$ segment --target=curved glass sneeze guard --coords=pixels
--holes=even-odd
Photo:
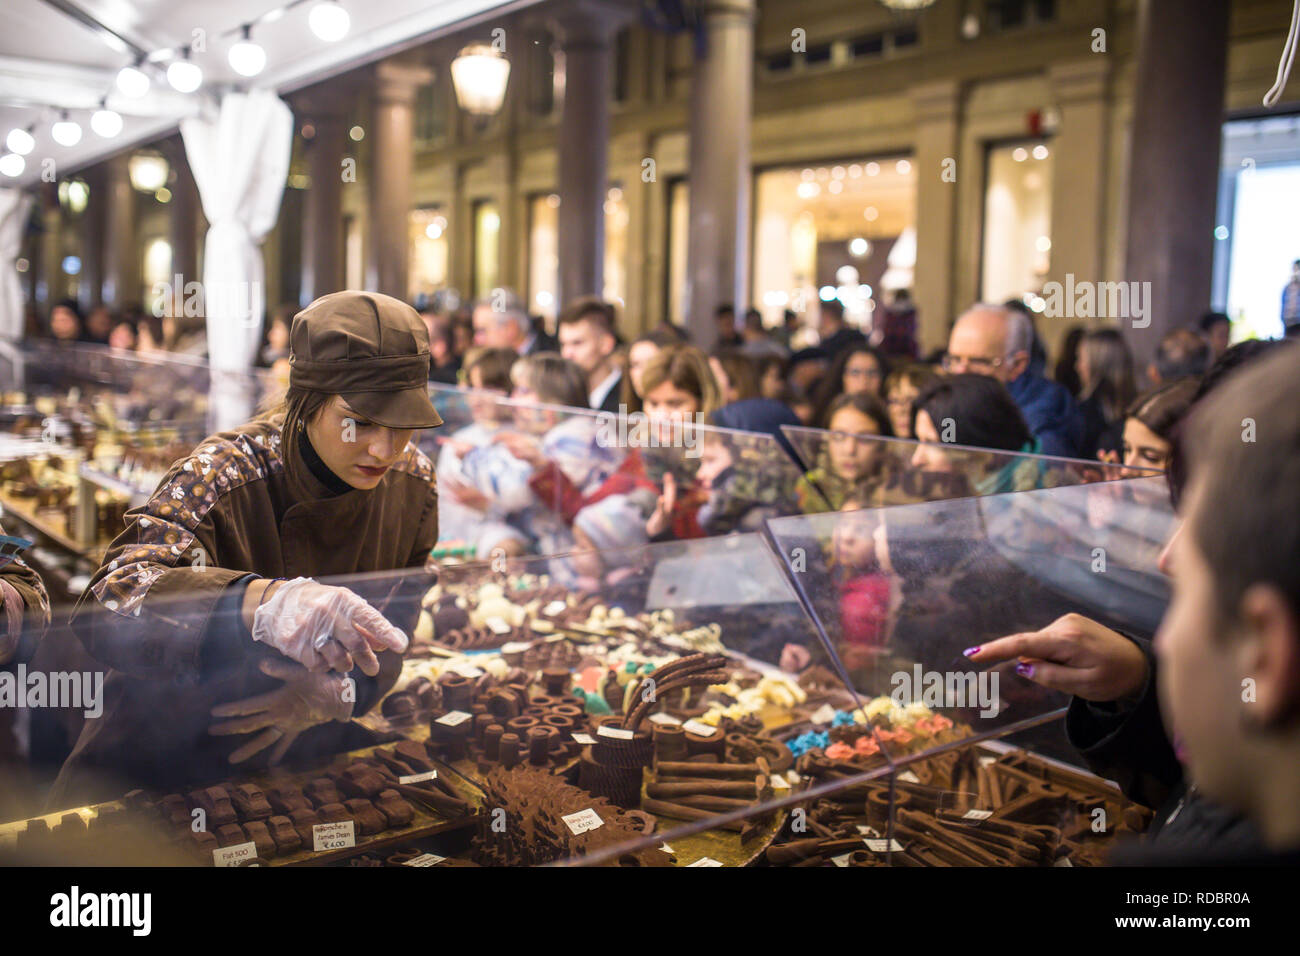
[[[799,469],[774,436],[699,425],[652,424],[641,418],[622,418],[589,410],[513,401],[491,392],[431,386],[431,395],[445,425],[420,433],[419,444],[435,461],[440,493],[439,533],[441,553],[487,560],[491,555],[557,554],[572,550],[618,550],[663,540],[679,540],[759,530],[766,518],[803,512],[808,493],[801,490]],[[819,496],[813,510],[827,510]]]
[[[998,451],[941,443],[923,443],[912,440],[783,426],[782,433],[804,471],[800,486],[814,490],[829,507],[818,509],[815,498],[805,501],[804,514],[821,510],[840,511],[847,505],[858,508],[878,507],[1029,490],[1153,475],[1159,472],[1091,461]]]

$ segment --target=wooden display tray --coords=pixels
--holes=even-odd
[[[89,546],[81,544],[73,537],[61,512],[49,511],[42,513],[35,507],[31,499],[18,498],[0,491],[0,502],[5,512],[13,516],[73,555],[84,558],[99,565],[107,548],[107,543],[97,542]]]

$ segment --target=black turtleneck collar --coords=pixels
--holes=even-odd
[[[305,427],[297,431],[299,452],[305,464],[314,477],[324,485],[331,495],[337,496],[356,489],[331,471],[318,454],[310,442]]]

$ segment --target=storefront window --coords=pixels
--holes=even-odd
[[[812,314],[815,300],[840,299],[851,322],[867,328],[882,293],[911,287],[915,256],[916,174],[911,160],[896,157],[885,159],[854,159],[813,166],[772,169],[758,174],[752,301],[770,327],[780,325],[785,309]]]
[[[474,205],[473,277],[475,298],[486,298],[499,284],[500,216],[496,203],[482,200]]]
[[[1041,289],[1050,266],[1051,232],[1050,208],[1052,165],[1051,149],[1044,140],[1033,139],[990,147],[988,152],[987,183],[985,194],[981,294],[983,300],[993,302],[1036,295]]]
[[[667,305],[669,317],[674,324],[684,326],[687,306],[685,299],[686,273],[689,238],[689,184],[684,180],[676,180],[670,184],[668,239],[668,286]]]
[[[448,222],[439,205],[413,210],[408,217],[408,230],[410,250],[409,286],[408,299],[419,308],[424,308],[436,293],[447,287],[449,246],[447,236]]]
[[[558,279],[558,212],[562,197],[553,193],[533,196],[529,204],[528,306],[531,312],[542,315],[550,322],[556,317],[559,298]],[[627,284],[627,241],[629,221],[628,204],[619,185],[609,187],[604,205],[605,219],[604,285],[601,296],[621,307],[625,304]]]

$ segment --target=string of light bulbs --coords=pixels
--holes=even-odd
[[[308,25],[315,36],[325,42],[336,42],[344,38],[351,28],[350,15],[338,0],[291,0],[258,17],[216,34],[217,41],[238,37],[227,51],[227,61],[234,72],[249,80],[265,70],[267,59],[266,50],[253,39],[253,29],[280,20],[290,10],[309,3]],[[193,94],[203,86],[203,69],[193,60],[191,44],[138,54],[133,62],[121,68],[114,78],[114,89],[125,98],[135,100],[148,95],[154,84],[149,72],[162,72],[168,86],[180,94]],[[12,178],[22,175],[26,167],[26,157],[35,150],[37,122],[10,130],[5,140],[6,153],[0,156],[0,174]],[[102,139],[112,139],[121,133],[124,123],[121,114],[109,108],[106,94],[90,117],[90,129]],[[67,109],[61,109],[50,127],[50,136],[59,147],[72,148],[81,142],[84,130]],[[97,32],[116,50],[135,47],[101,25]],[[165,71],[159,64],[169,58]]]

